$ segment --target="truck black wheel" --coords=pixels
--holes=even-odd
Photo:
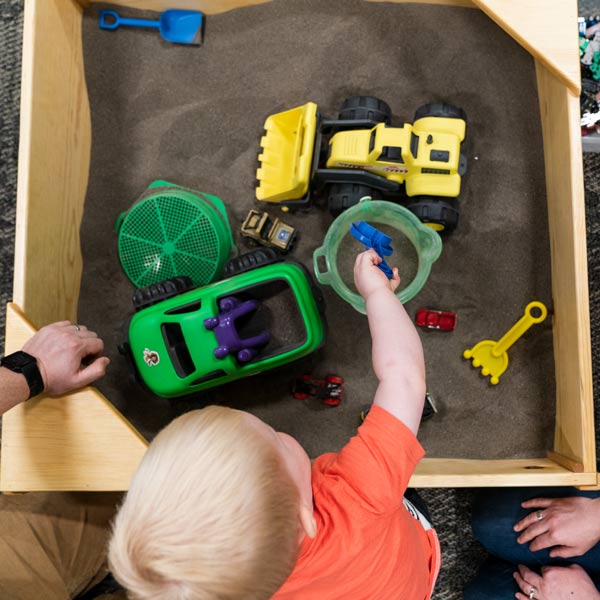
[[[415,113],[414,119],[415,121],[421,118],[428,117],[438,117],[453,118],[467,120],[467,115],[463,109],[446,103],[429,103],[418,108]]]
[[[255,250],[230,259],[227,263],[224,270],[224,277],[229,277],[261,267],[283,261],[283,257],[280,252],[273,248],[260,248]]]
[[[134,292],[132,299],[136,312],[142,309],[186,292],[194,288],[192,280],[186,276],[179,276],[162,281],[139,289]]]
[[[392,114],[390,107],[386,102],[375,97],[367,96],[353,96],[346,99],[343,104],[339,116],[339,120],[360,120],[369,119],[378,122],[390,123]]]
[[[457,227],[459,219],[459,213],[457,200],[440,197],[426,196],[416,196],[408,200],[406,207],[424,223],[430,226],[437,231],[445,231],[449,232],[453,230]]]
[[[331,215],[335,217],[348,208],[355,205],[364,197],[373,195],[373,189],[366,185],[355,183],[343,183],[339,184],[332,184],[329,189],[328,202],[328,208]]]

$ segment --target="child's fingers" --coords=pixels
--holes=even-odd
[[[393,275],[391,280],[390,281],[391,288],[394,292],[397,289],[400,283],[400,279],[397,266],[396,268],[395,266],[392,271],[393,271]]]

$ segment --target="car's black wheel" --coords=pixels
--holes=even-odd
[[[283,256],[275,248],[260,248],[255,250],[230,259],[226,265],[224,271],[224,277],[229,277],[261,267],[283,261]]]
[[[136,312],[157,303],[187,292],[195,287],[191,279],[186,276],[179,276],[162,281],[139,289],[134,292],[132,300]]]
[[[328,208],[331,215],[336,217],[345,210],[355,205],[364,197],[373,195],[374,191],[371,187],[362,184],[354,183],[342,183],[340,184],[332,184],[329,189],[328,200]]]
[[[390,107],[386,102],[375,97],[367,96],[353,96],[346,99],[343,104],[339,116],[339,120],[360,120],[369,119],[378,122],[390,123],[392,114]]]
[[[418,108],[415,113],[414,119],[415,121],[421,118],[428,117],[438,117],[453,118],[467,120],[467,115],[463,109],[446,103],[429,103]]]
[[[424,223],[439,232],[444,231],[450,232],[457,227],[459,219],[459,214],[458,205],[456,199],[449,199],[441,197],[425,196],[415,196],[407,202],[406,207]]]

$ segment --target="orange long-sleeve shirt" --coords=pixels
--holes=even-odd
[[[407,511],[403,503],[403,496],[415,467],[424,455],[424,451],[414,435],[402,422],[382,408],[374,406],[357,433],[340,452],[322,455],[313,462],[312,483],[317,534],[314,539],[305,538],[292,574],[272,599],[277,600],[423,600],[430,598],[438,572],[441,558],[439,544],[434,529],[427,529]]]

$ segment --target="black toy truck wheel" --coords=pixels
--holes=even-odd
[[[339,184],[332,184],[329,189],[328,200],[328,208],[331,215],[336,217],[345,210],[355,205],[364,197],[373,195],[373,190],[371,187],[357,183],[343,183]]]
[[[255,250],[230,259],[227,263],[224,270],[224,277],[228,278],[241,273],[253,270],[257,268],[282,261],[283,257],[275,248],[260,248]]]
[[[467,120],[467,115],[463,109],[446,103],[429,103],[418,108],[415,113],[414,119],[415,121],[421,118],[428,117],[438,117],[453,118]]]
[[[192,280],[186,276],[179,276],[162,281],[136,290],[132,299],[136,312],[162,301],[184,293],[194,288]]]
[[[444,231],[449,232],[454,230],[458,226],[459,214],[457,200],[440,197],[424,196],[415,196],[407,202],[406,207],[424,223],[430,226],[437,231]]]
[[[339,116],[339,120],[360,120],[369,119],[378,122],[390,123],[392,114],[390,107],[386,102],[375,97],[367,96],[353,96],[346,99],[343,104]]]

